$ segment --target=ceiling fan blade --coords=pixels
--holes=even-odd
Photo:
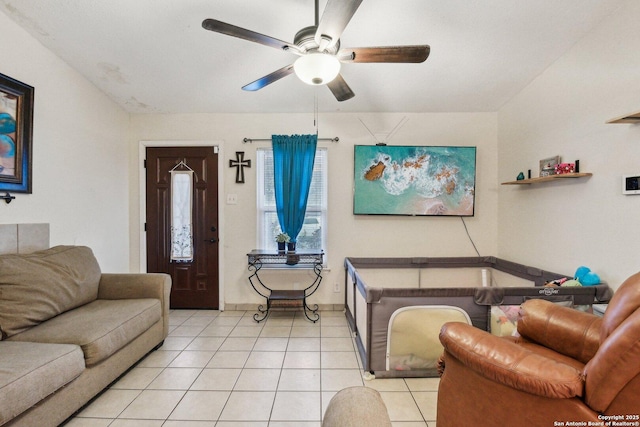
[[[378,47],[354,48],[348,48],[342,49],[337,53],[338,58],[341,62],[368,63],[420,63],[425,61],[428,57],[430,53],[430,45],[415,45],[413,46],[400,46]]]
[[[281,50],[287,50],[295,46],[290,43],[249,30],[213,19],[205,19],[202,23],[202,27],[207,30],[231,36],[258,43]]]
[[[341,75],[342,74],[338,74],[336,78],[327,84],[329,88],[338,101],[345,101],[354,97],[355,93],[351,89]]]
[[[256,91],[272,83],[293,73],[293,64],[290,64],[263,77],[242,87],[243,90],[250,91]]]
[[[345,28],[362,2],[362,0],[328,0],[316,32],[315,39],[316,43],[320,46],[319,50],[323,51],[330,47],[332,47],[337,43]],[[322,40],[322,36],[328,36],[331,40],[327,44],[327,40]]]

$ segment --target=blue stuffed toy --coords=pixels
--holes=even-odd
[[[575,275],[575,279],[579,281],[583,286],[593,286],[598,284],[601,282],[600,278],[596,273],[592,272],[590,268],[584,266],[580,266],[576,271]]]

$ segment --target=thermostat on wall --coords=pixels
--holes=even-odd
[[[622,178],[622,193],[626,195],[640,195],[640,175],[624,175]]]

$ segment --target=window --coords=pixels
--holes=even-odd
[[[296,249],[325,249],[327,232],[327,148],[317,148],[315,157],[313,174],[310,189],[304,223],[297,240]],[[274,187],[273,152],[271,148],[257,149],[257,185],[258,247],[264,249],[278,249],[274,237],[281,232],[276,210]]]

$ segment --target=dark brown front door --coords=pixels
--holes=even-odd
[[[146,220],[147,272],[166,272],[172,276],[171,308],[197,308],[218,309],[219,299],[218,191],[218,159],[213,147],[146,147]],[[193,172],[192,219],[193,259],[189,261],[171,262],[171,172],[182,160]],[[180,170],[189,170],[181,165]]]

